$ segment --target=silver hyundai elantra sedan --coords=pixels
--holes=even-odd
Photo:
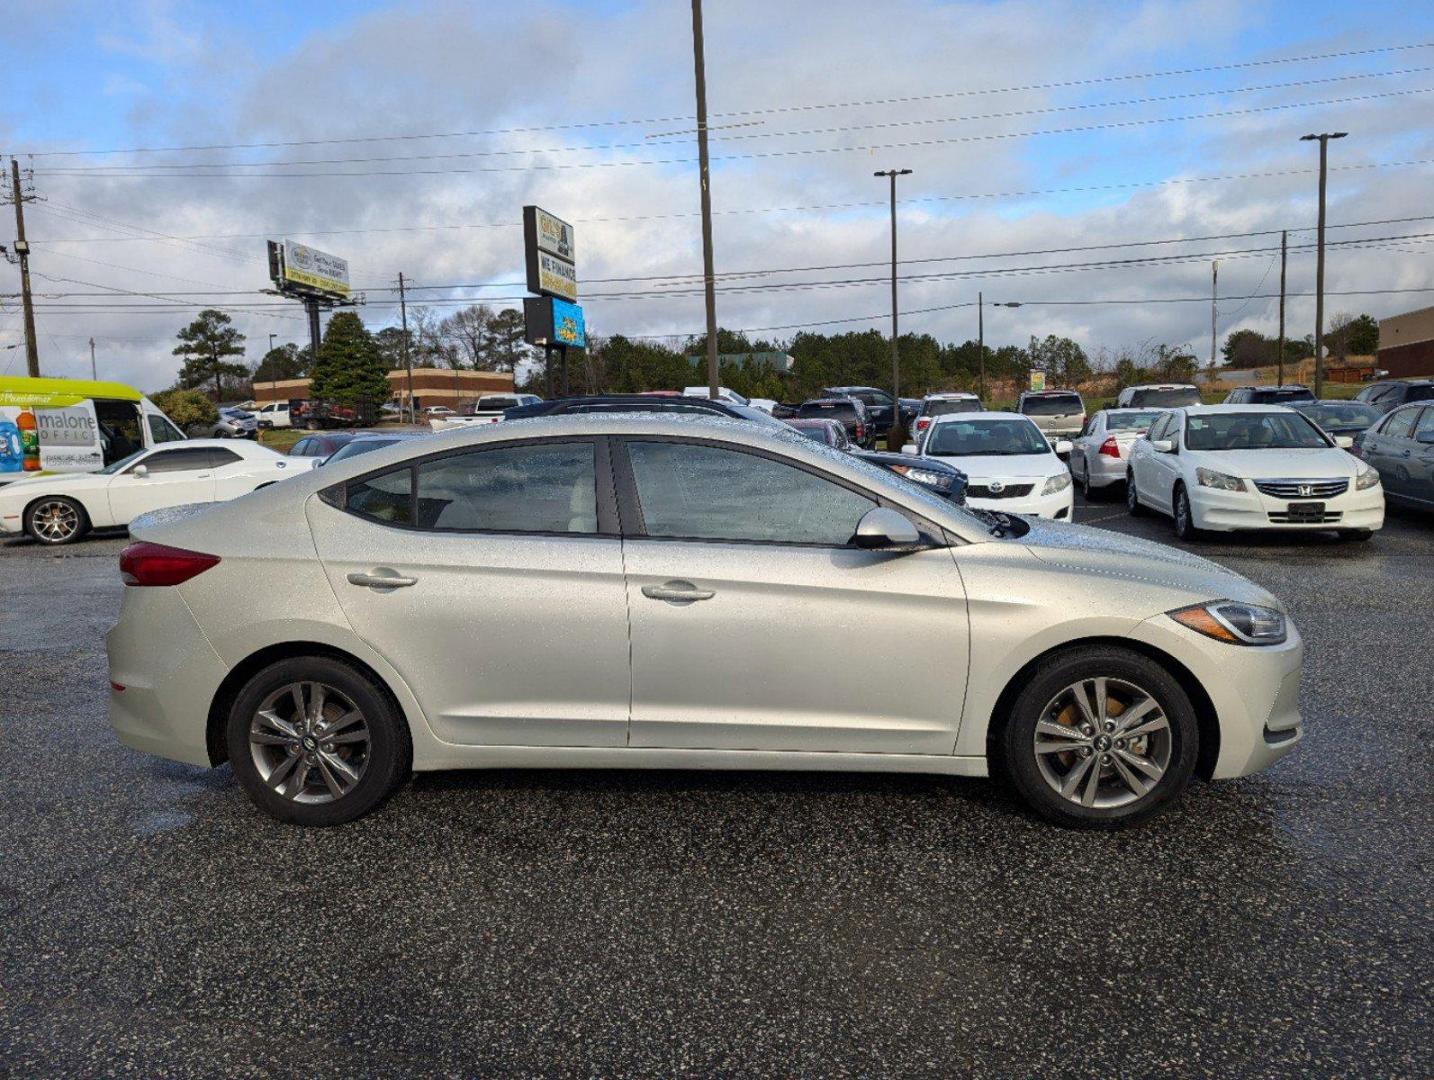
[[[312,825],[345,823],[378,807],[414,770],[533,767],[853,770],[1004,776],[1037,812],[1064,825],[1110,828],[1145,819],[1173,801],[1193,777],[1237,778],[1268,766],[1299,742],[1300,637],[1273,595],[1215,564],[1167,547],[1072,525],[967,510],[879,468],[784,430],[696,416],[598,414],[520,421],[409,440],[217,506],[163,511],[138,520],[120,563],[126,587],[119,620],[108,636],[111,723],[126,745],[187,763],[231,767],[258,806],[283,821]]]

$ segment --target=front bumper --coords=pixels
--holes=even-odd
[[[1269,529],[1302,531],[1339,529],[1376,530],[1382,528],[1384,517],[1384,496],[1381,484],[1361,491],[1353,489],[1353,480],[1345,493],[1326,499],[1290,500],[1266,495],[1253,488],[1253,484],[1246,479],[1247,491],[1235,492],[1197,486],[1189,490],[1193,523],[1198,529],[1214,531],[1263,530]],[[1291,502],[1324,502],[1325,516],[1318,521],[1291,521],[1287,519]]]
[[[1069,485],[1063,490],[1054,494],[1043,496],[1036,493],[1044,483],[1044,479],[1038,479],[1031,495],[1015,498],[982,498],[970,497],[969,490],[964,504],[971,508],[1007,513],[1021,514],[1055,520],[1068,521],[1072,520],[1074,485]]]

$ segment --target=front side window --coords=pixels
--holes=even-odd
[[[1191,451],[1212,451],[1278,449],[1325,449],[1330,445],[1316,426],[1302,415],[1292,412],[1258,412],[1213,414],[1187,417],[1185,444]]]
[[[1413,437],[1417,440],[1434,434],[1434,408],[1426,408],[1413,430]]]
[[[202,471],[210,468],[210,454],[207,448],[158,450],[136,464],[144,466],[151,475],[157,474],[190,471]]]
[[[1011,456],[1049,453],[1050,447],[1044,437],[1031,421],[1013,419],[946,420],[932,427],[926,441],[925,453],[938,456]]]
[[[876,505],[875,501],[805,470],[769,458],[720,447],[687,443],[630,441],[626,445],[646,534],[652,537],[846,546],[850,541],[862,516]]]
[[[1408,438],[1411,434],[1414,420],[1419,410],[1418,408],[1403,408],[1392,412],[1382,428],[1382,434],[1393,438]]]
[[[596,471],[593,443],[545,443],[491,448],[421,462],[417,469],[416,524],[425,529],[499,532],[592,534],[597,532]]]
[[[165,417],[154,413],[149,413],[146,417],[152,444],[157,445],[167,442],[184,440],[185,436],[178,428]]]

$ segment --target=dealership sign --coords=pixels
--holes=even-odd
[[[286,240],[281,244],[269,242],[270,277],[281,290],[309,294],[316,294],[343,299],[350,295],[349,270],[347,260],[291,240]]]
[[[524,299],[525,340],[533,345],[582,348],[586,345],[584,312],[581,307],[560,299],[545,296]]]
[[[569,223],[536,206],[528,205],[523,210],[527,288],[532,292],[573,301],[577,298],[574,231]]]

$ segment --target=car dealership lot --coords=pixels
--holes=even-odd
[[[1431,1057],[1428,868],[1434,846],[1428,776],[1434,696],[1428,641],[1434,613],[1434,523],[1394,512],[1371,543],[1342,543],[1326,535],[1220,537],[1187,545],[1266,586],[1286,601],[1308,644],[1302,699],[1308,734],[1296,753],[1264,774],[1193,789],[1151,826],[1116,835],[1067,832],[1040,823],[987,781],[908,777],[733,773],[449,773],[422,775],[380,814],[335,831],[286,829],[254,810],[230,775],[163,762],[120,748],[107,727],[103,638],[120,594],[113,536],[54,552],[23,540],[0,544],[0,852],[0,1068],[19,1073],[500,1073],[986,1074],[1187,1072],[1412,1075]],[[1131,519],[1118,501],[1077,502],[1077,520],[1171,543],[1168,518]]]

